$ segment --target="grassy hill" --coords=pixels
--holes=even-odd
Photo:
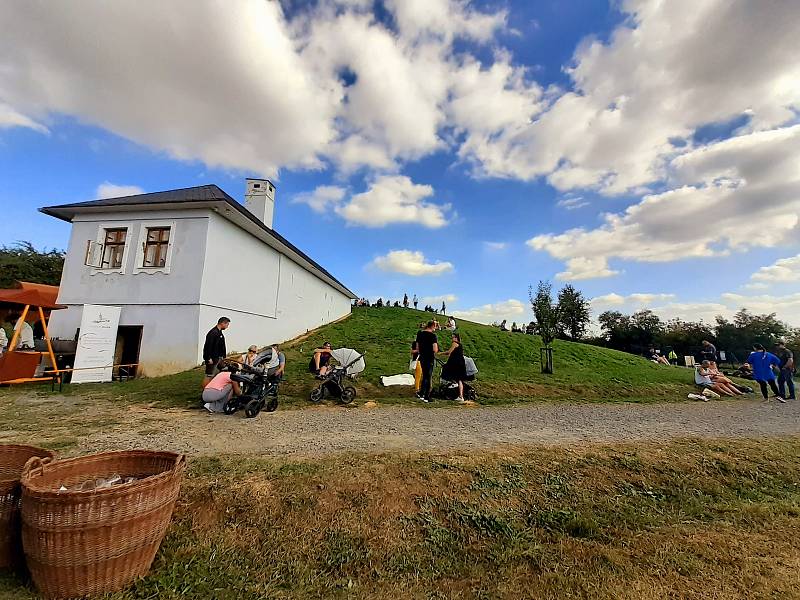
[[[514,402],[566,400],[646,402],[683,399],[690,388],[692,373],[684,368],[660,366],[630,354],[583,344],[560,341],[554,343],[554,375],[542,375],[539,362],[541,344],[540,337],[501,331],[496,328],[460,320],[459,325],[466,354],[475,360],[479,370],[476,385],[480,404],[494,404]],[[305,405],[308,393],[315,383],[306,370],[313,350],[327,340],[335,347],[351,347],[366,353],[367,368],[358,381],[359,400],[373,399],[385,403],[414,403],[411,388],[400,387],[384,388],[380,383],[380,376],[407,373],[410,346],[422,321],[431,317],[430,313],[399,308],[357,308],[348,319],[325,326],[283,346],[287,359],[287,380],[281,387],[282,406]],[[181,406],[196,400],[202,375],[195,370],[167,377],[140,380],[103,387],[122,396],[137,396],[161,403]],[[438,334],[441,349],[449,348],[451,333],[443,331]],[[267,340],[252,340],[259,345]]]

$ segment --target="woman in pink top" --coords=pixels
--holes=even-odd
[[[239,396],[242,392],[237,382],[231,380],[231,373],[228,371],[221,371],[207,384],[203,391],[202,397],[204,402],[204,406],[210,413],[223,412],[223,407],[226,401],[233,395]]]

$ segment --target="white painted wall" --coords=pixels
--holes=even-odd
[[[242,351],[252,344],[262,345],[291,338],[350,313],[350,299],[296,263],[218,214],[209,210],[179,210],[138,213],[108,213],[76,217],[67,251],[58,302],[69,306],[67,310],[54,311],[50,323],[50,336],[72,339],[80,323],[83,303],[121,306],[120,325],[143,325],[143,336],[140,354],[141,373],[150,376],[174,373],[202,363],[202,346],[206,333],[223,314],[233,320],[225,335],[229,352]],[[171,265],[168,273],[135,273],[137,236],[131,233],[150,221],[174,220]],[[84,265],[86,241],[97,239],[98,227],[129,226],[129,245],[123,273],[105,273]]]

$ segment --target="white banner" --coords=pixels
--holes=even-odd
[[[84,304],[80,332],[76,350],[75,363],[71,383],[107,382],[112,380],[112,375],[118,327],[121,309],[120,307]]]

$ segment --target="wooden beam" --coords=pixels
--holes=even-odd
[[[58,375],[59,371],[57,365],[49,334],[47,324],[45,317],[44,312],[41,306],[39,306],[38,311],[41,321],[43,327],[44,335],[48,350],[49,358],[50,356],[51,363],[56,375]]]
[[[15,327],[11,342],[10,342],[8,347],[9,351],[14,351],[16,348],[16,344],[20,336],[21,331],[22,327],[17,328],[15,323]],[[24,323],[31,305],[26,305],[20,318],[16,323]]]

